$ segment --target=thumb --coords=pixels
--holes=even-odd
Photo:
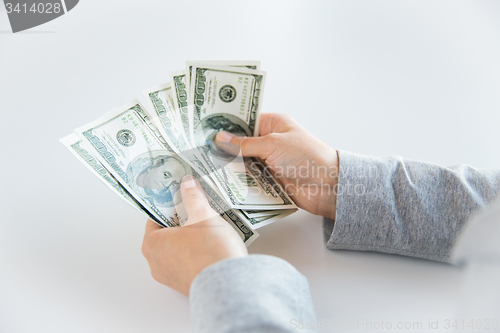
[[[225,151],[233,155],[238,156],[241,150],[242,156],[247,157],[257,157],[264,158],[263,154],[265,146],[266,146],[265,137],[239,137],[227,132],[221,131],[216,135],[216,141],[219,147]]]
[[[198,222],[207,220],[213,217],[218,215],[210,206],[203,190],[199,182],[191,175],[188,175],[183,178],[181,185],[181,191],[183,203],[185,209],[188,215],[188,219],[185,225],[190,225]]]

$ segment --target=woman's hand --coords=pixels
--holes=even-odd
[[[231,226],[211,208],[199,183],[191,176],[186,176],[181,185],[181,190],[183,201],[188,217],[186,224],[182,227],[168,228],[162,228],[152,221],[148,219],[142,248],[142,252],[149,264],[153,278],[157,281],[188,296],[192,281],[202,270],[212,264],[224,259],[249,255],[241,238]]]
[[[314,214],[330,218],[335,218],[336,199],[336,188],[338,181],[338,171],[339,165],[337,152],[316,138],[308,132],[289,116],[282,114],[269,114],[263,113],[260,120],[260,137],[238,137],[225,132],[219,132],[216,138],[221,148],[236,155],[240,150],[243,156],[258,157],[265,161],[276,178],[298,206]]]

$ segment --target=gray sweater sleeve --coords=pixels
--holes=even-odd
[[[324,219],[324,231],[327,248],[383,252],[392,253],[440,261],[449,262],[452,248],[464,224],[472,214],[488,205],[500,192],[500,171],[482,171],[463,165],[447,168],[432,164],[405,160],[399,157],[379,158],[370,157],[339,151],[339,185],[335,220]]]
[[[251,255],[246,257],[229,259],[218,262],[206,268],[196,277],[191,286],[190,292],[191,314],[191,322],[194,332],[220,333],[239,332],[237,333],[295,332],[301,323],[315,323],[315,316],[307,279],[303,276],[289,263],[279,258],[263,255]],[[307,332],[316,332],[313,328]]]

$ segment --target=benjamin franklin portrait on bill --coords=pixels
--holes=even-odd
[[[181,202],[180,184],[184,176],[191,173],[190,167],[179,156],[172,152],[165,150],[155,150],[139,156],[130,163],[127,168],[127,177],[134,191],[138,193],[153,204],[159,207],[173,207]]]

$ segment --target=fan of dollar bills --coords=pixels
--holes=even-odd
[[[147,101],[147,108],[136,100],[110,111],[95,121],[76,129],[74,133],[60,140],[66,147],[101,180],[132,206],[163,227],[181,226],[187,219],[180,192],[180,183],[184,176],[190,174],[197,178],[205,191],[211,207],[235,228],[248,246],[258,235],[256,229],[296,212],[297,207],[274,178],[262,161],[256,158],[237,156],[215,142],[215,137],[220,130],[240,136],[258,136],[261,106],[266,73],[260,70],[260,61],[194,61],[186,63],[186,70],[170,73],[170,82],[144,91]]]

